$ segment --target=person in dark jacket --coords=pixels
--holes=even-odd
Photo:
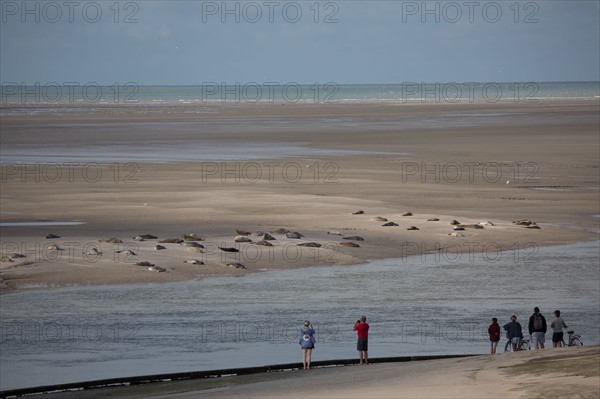
[[[529,323],[528,327],[532,342],[536,349],[544,349],[545,339],[545,335],[547,331],[547,326],[545,317],[540,313],[540,309],[538,307],[534,307],[534,312],[529,319]]]
[[[489,337],[491,344],[491,352],[490,352],[493,356],[496,352],[497,345],[500,339],[500,327],[498,323],[497,322],[497,318],[492,318],[492,324],[488,327],[488,331]]]
[[[518,316],[512,314],[511,321],[503,326],[503,328],[507,333],[506,335],[508,340],[512,342],[513,351],[518,350],[519,343],[523,337],[521,324],[516,321]]]

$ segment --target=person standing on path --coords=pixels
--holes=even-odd
[[[554,348],[561,347],[563,346],[563,328],[568,328],[561,316],[560,310],[555,310],[554,315],[555,313],[555,319],[551,322],[551,327],[553,330],[553,334],[552,339]]]
[[[369,324],[366,323],[366,316],[361,316],[360,320],[356,320],[353,330],[357,332],[358,339],[357,344],[357,349],[359,353],[360,365],[363,365],[363,358],[364,360],[364,364],[368,364],[368,338]]]
[[[300,338],[299,343],[301,347],[303,354],[303,370],[310,369],[312,352],[315,346],[315,336],[314,338],[315,331],[313,327],[311,322],[307,320],[304,325],[301,329],[300,334]]]
[[[488,327],[488,331],[489,337],[491,344],[490,354],[495,354],[496,352],[497,345],[500,339],[500,327],[498,323],[497,322],[497,318],[492,318],[492,324]]]
[[[540,313],[540,309],[537,307],[534,308],[534,313],[530,316],[528,329],[532,340],[532,345],[534,345],[535,349],[544,349],[545,339],[545,335],[547,331],[547,326],[545,317]]]

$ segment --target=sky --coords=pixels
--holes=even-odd
[[[0,0],[0,80],[4,83],[90,83],[107,84],[133,82],[139,85],[199,85],[207,82],[244,83],[252,82],[365,84],[372,83],[436,82],[600,81],[600,0],[568,1],[377,1],[315,1],[260,0],[256,1],[100,1],[12,1]]]

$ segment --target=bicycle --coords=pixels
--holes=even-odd
[[[569,340],[568,341],[568,345],[565,341],[563,337],[562,344],[562,345],[566,347],[567,345],[568,347],[575,346],[583,346],[582,338],[581,335],[575,335],[573,330],[569,330],[571,331],[567,331]]]
[[[529,350],[531,349],[531,344],[530,339],[522,338],[521,338],[518,345],[517,345],[515,349],[512,344],[512,340],[509,339],[506,344],[504,350],[504,352],[518,351]]]

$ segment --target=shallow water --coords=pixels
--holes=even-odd
[[[311,319],[317,331],[317,344],[313,356],[315,360],[355,357],[355,335],[352,331],[353,322],[364,313],[370,324],[370,356],[476,353],[488,353],[486,329],[492,316],[504,324],[514,312],[525,325],[534,306],[539,306],[550,323],[554,309],[560,309],[567,324],[582,336],[585,344],[600,343],[600,272],[598,268],[600,241],[542,248],[532,247],[501,253],[469,253],[421,256],[377,261],[364,265],[264,272],[238,278],[216,278],[180,283],[87,287],[11,293],[1,296],[2,352],[0,363],[0,389],[6,389],[123,376],[250,366],[299,361],[298,328],[305,319]]]
[[[51,226],[69,226],[82,225],[87,222],[75,221],[28,221],[26,222],[0,222],[0,227],[30,227]],[[3,212],[6,214],[20,214],[17,212]]]

